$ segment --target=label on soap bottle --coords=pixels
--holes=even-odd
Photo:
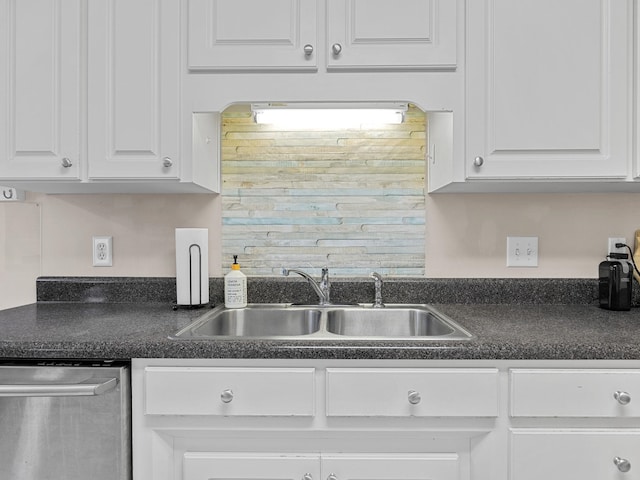
[[[225,308],[242,308],[247,306],[247,279],[245,275],[238,271],[232,271],[225,276],[224,288],[225,294]]]

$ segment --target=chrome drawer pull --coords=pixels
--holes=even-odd
[[[408,400],[410,404],[415,405],[420,403],[421,401],[421,397],[419,392],[412,390],[411,389],[408,393]]]
[[[620,457],[616,457],[612,460],[617,467],[619,471],[625,473],[630,471],[631,467],[631,466],[630,462],[626,459]]]
[[[229,403],[233,400],[234,396],[233,391],[230,389],[226,389],[221,393],[220,397],[222,402],[225,403]]]
[[[613,396],[617,400],[619,404],[624,405],[628,405],[631,401],[631,397],[629,393],[628,392],[620,391],[616,391]]]

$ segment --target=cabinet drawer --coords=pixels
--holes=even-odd
[[[530,430],[514,430],[511,435],[510,460],[510,480],[571,479],[585,479],[611,480],[624,478],[630,480],[640,478],[640,474],[635,470],[640,463],[640,431],[617,431],[579,430],[572,431]],[[632,467],[629,472],[623,473],[625,459]]]
[[[495,369],[339,369],[327,369],[327,387],[326,412],[328,416],[393,416],[397,417],[410,416],[475,416],[490,417],[497,416],[498,408],[498,373]]]
[[[225,368],[191,367],[147,367],[145,371],[145,414],[150,415],[211,415],[234,416],[314,416],[314,368]]]
[[[640,370],[536,369],[512,369],[510,373],[511,395],[510,408],[511,416],[516,417],[640,417]],[[635,398],[635,401],[624,402]]]

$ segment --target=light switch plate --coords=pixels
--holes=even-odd
[[[538,237],[507,237],[507,267],[538,267]]]

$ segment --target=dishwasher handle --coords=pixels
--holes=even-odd
[[[38,383],[28,384],[0,384],[0,397],[56,397],[79,396],[95,396],[103,394],[114,389],[117,385],[119,381],[115,378],[93,378],[86,381],[74,384],[42,384]]]

